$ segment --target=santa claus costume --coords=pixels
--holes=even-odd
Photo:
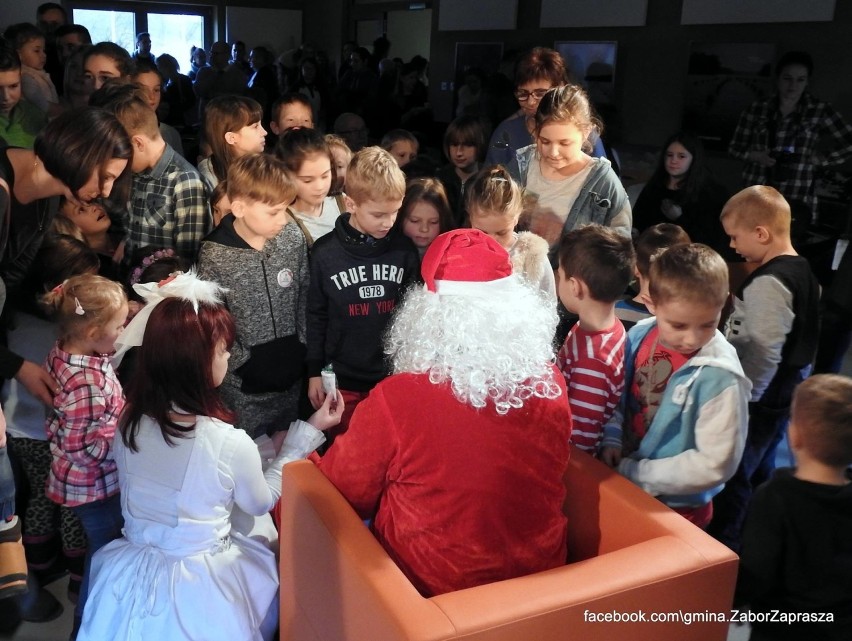
[[[513,273],[509,256],[497,242],[478,230],[460,229],[437,237],[424,256],[422,270],[425,286],[408,292],[393,321],[385,343],[394,374],[379,384],[357,408],[348,432],[338,439],[318,465],[363,518],[371,518],[373,532],[401,569],[423,595],[429,596],[550,569],[565,564],[567,526],[562,507],[566,490],[562,480],[568,460],[571,419],[563,379],[553,365],[552,338],[557,319],[555,311]]]

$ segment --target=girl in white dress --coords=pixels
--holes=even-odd
[[[233,416],[221,402],[216,389],[224,377],[235,330],[232,317],[220,302],[218,284],[198,280],[191,272],[164,283],[136,286],[149,303],[128,325],[124,342],[131,345],[143,334],[135,370],[126,389],[127,403],[114,444],[125,521],[124,536],[101,549],[93,561],[90,607],[86,609],[79,640],[140,640],[144,639],[250,641],[271,639],[277,624],[278,569],[273,548],[277,542],[268,512],[280,496],[281,468],[288,461],[304,457],[325,440],[320,431],[339,422],[343,399],[331,399],[307,421],[294,422],[264,474],[258,448],[245,432],[232,427]]]

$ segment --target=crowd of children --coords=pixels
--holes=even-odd
[[[167,600],[156,582],[184,571],[211,585],[226,563],[202,568],[234,520],[232,556],[254,564],[213,592],[241,592],[246,604],[214,638],[232,639],[249,629],[268,639],[274,630],[275,560],[230,513],[231,502],[253,518],[264,515],[278,497],[281,465],[344,433],[357,406],[390,373],[383,340],[396,307],[419,281],[422,256],[439,235],[459,227],[479,229],[510,255],[512,269],[551,310],[560,307],[568,334],[552,354],[568,389],[573,445],[595,456],[743,556],[737,599],[756,608],[832,611],[848,632],[852,617],[850,484],[852,388],[848,378],[808,378],[816,352],[820,289],[806,260],[795,253],[790,237],[790,206],[773,187],[750,186],[727,201],[713,226],[754,270],[730,297],[729,267],[716,250],[694,242],[677,223],[659,222],[632,239],[630,203],[609,161],[589,155],[599,127],[583,88],[564,82],[527,91],[533,142],[502,164],[484,164],[488,137],[481,119],[465,114],[448,125],[442,144],[448,163],[433,176],[417,176],[419,141],[409,130],[391,129],[378,145],[351,150],[342,138],[317,131],[311,103],[303,93],[284,94],[267,107],[242,94],[211,96],[204,107],[203,142],[209,152],[195,165],[181,155],[180,137],[157,117],[163,81],[156,66],[134,65],[127,52],[110,42],[85,50],[81,65],[93,91],[82,113],[121,131],[110,139],[111,153],[89,162],[63,184],[31,114],[20,110],[11,140],[35,150],[4,150],[0,176],[0,211],[10,217],[12,235],[0,264],[10,294],[4,314],[9,361],[29,374],[7,383],[3,393],[11,451],[29,484],[30,499],[21,516],[30,564],[47,581],[52,569],[65,564],[80,583],[73,637],[96,638],[141,624],[152,637],[175,638],[172,629],[195,627],[180,610],[205,598],[181,584]],[[52,118],[60,102],[44,66],[44,36],[22,26],[5,33],[12,44],[0,46],[0,89],[8,68],[20,69],[26,99]],[[145,544],[205,556],[202,561],[154,561],[139,585],[130,590]],[[799,467],[771,477],[776,452],[791,417],[790,444]],[[174,541],[167,527],[196,519],[214,529],[215,540],[188,526],[186,540]],[[27,383],[35,376],[54,389],[48,419]],[[139,348],[120,367],[128,402],[110,360],[117,343]],[[273,444],[266,477],[251,439]],[[107,199],[114,184],[129,188],[126,210]],[[187,487],[200,488],[197,512],[180,497]],[[43,198],[62,195],[62,204],[39,210]],[[21,240],[22,216],[39,231]],[[204,458],[191,456],[193,439],[205,442]],[[772,627],[756,629],[754,638],[776,638]],[[133,592],[124,604],[111,583]],[[130,314],[133,336],[118,339]],[[62,115],[47,127],[73,127]],[[326,384],[330,368],[338,387]],[[831,585],[817,591],[818,576]]]

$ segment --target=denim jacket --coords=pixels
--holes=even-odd
[[[563,234],[585,224],[594,223],[609,226],[615,217],[628,202],[628,197],[618,177],[612,169],[610,161],[604,158],[592,158],[593,166],[578,196],[571,205],[563,230]],[[537,157],[536,144],[518,149],[513,163],[509,167],[510,173],[522,186],[526,185],[529,166]],[[629,237],[631,231],[629,224],[627,228],[617,228]]]

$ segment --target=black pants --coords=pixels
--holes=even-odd
[[[742,530],[753,490],[767,480],[774,470],[776,449],[783,437],[789,418],[789,411],[794,389],[810,373],[809,368],[785,373],[778,373],[759,402],[749,403],[749,424],[743,456],[733,477],[727,481],[723,490],[713,500],[714,516],[706,531],[737,553],[740,548]]]

